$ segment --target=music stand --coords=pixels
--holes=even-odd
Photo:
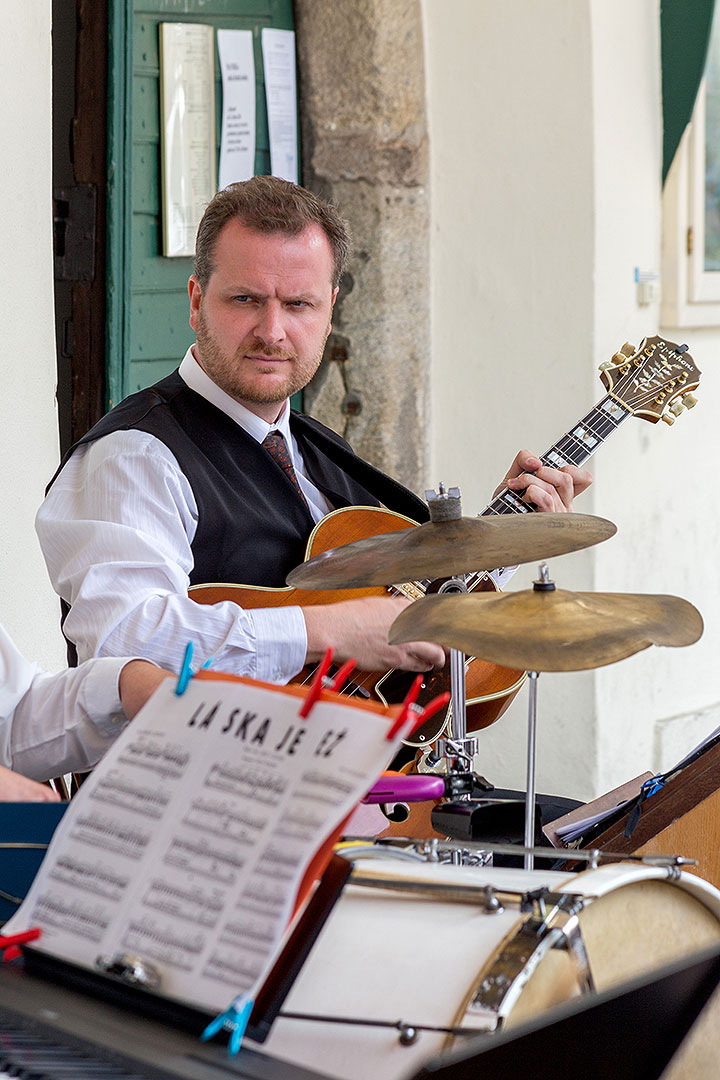
[[[433,1058],[409,1080],[475,1080],[482,1075],[497,1080],[514,1080],[526,1074],[537,1080],[557,1080],[558,1076],[579,1075],[585,1080],[604,1080],[613,1075],[628,1080],[658,1080],[720,980],[720,944],[716,944],[688,959],[664,967],[649,978],[645,976],[599,995],[578,999],[551,1011],[544,1018],[524,1024],[504,1035],[471,1037],[460,1049]]]

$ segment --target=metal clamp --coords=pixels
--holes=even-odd
[[[157,990],[161,983],[161,976],[158,970],[153,965],[133,954],[123,953],[118,953],[112,958],[105,956],[97,955],[94,966],[101,972],[128,984],[138,986],[151,990]]]

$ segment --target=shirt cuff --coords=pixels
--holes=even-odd
[[[113,738],[125,727],[128,722],[123,711],[119,688],[120,671],[131,661],[127,658],[95,658],[85,662],[87,670],[79,696],[79,705],[102,735]]]
[[[255,678],[264,681],[286,683],[304,667],[307,650],[307,632],[304,618],[300,607],[288,606],[275,608],[245,609],[255,635]]]
[[[515,565],[510,567],[504,567],[496,569],[490,572],[489,576],[495,583],[498,589],[502,591],[509,582],[517,570],[519,565]]]

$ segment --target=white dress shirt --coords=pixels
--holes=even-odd
[[[4,628],[0,625],[0,764],[40,781],[72,771],[84,771],[94,766],[127,723],[120,701],[118,685],[120,673],[128,659],[107,658],[92,660],[78,668],[66,670],[54,675],[46,673],[23,657]]]

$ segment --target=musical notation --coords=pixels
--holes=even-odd
[[[101,848],[105,852],[111,851],[134,860],[141,859],[150,840],[150,833],[138,827],[108,816],[93,816],[89,814],[78,815],[71,836],[80,842]]]
[[[170,799],[169,793],[154,787],[143,786],[123,778],[116,774],[110,774],[104,781],[96,786],[92,795],[94,801],[124,808],[155,820],[161,819]]]
[[[54,881],[73,886],[83,892],[94,894],[109,900],[119,900],[127,888],[130,879],[127,873],[120,872],[108,864],[88,861],[67,855],[59,857],[52,870],[50,876]]]

